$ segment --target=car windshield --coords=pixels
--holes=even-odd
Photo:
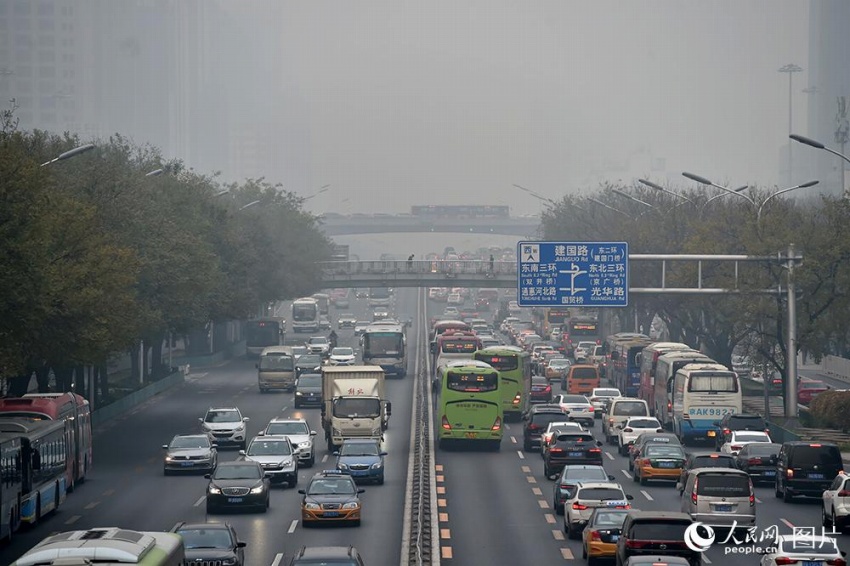
[[[549,366],[553,368],[558,368],[571,366],[569,360],[562,358],[556,358],[549,361]]]
[[[597,526],[611,528],[618,528],[622,526],[628,513],[622,512],[607,512],[598,512],[595,516],[593,524]]]
[[[217,410],[213,411],[209,411],[206,416],[205,421],[212,423],[232,423],[241,421],[241,416],[239,412],[235,410]]]
[[[353,356],[354,352],[352,348],[346,347],[342,347],[338,348],[334,348],[331,355],[334,356]]]
[[[733,416],[729,418],[728,425],[731,428],[752,428],[765,429],[766,425],[764,421],[761,417],[753,417]]]
[[[815,537],[811,538],[799,536],[801,537],[792,537],[782,541],[781,546],[782,553],[822,554],[833,555],[838,555],[838,549],[835,541],[828,537]]]
[[[820,467],[831,472],[836,468],[840,469],[841,463],[841,456],[839,450],[836,446],[823,446],[818,444],[816,445],[805,445],[793,447],[793,467],[814,468]]]
[[[734,467],[733,459],[729,457],[723,457],[719,455],[713,456],[699,456],[694,458],[691,468],[712,467],[721,467],[723,468]]]
[[[548,428],[549,431],[556,431],[560,429],[567,430],[577,430],[582,428],[580,424],[575,422],[552,422],[554,423],[549,423]]]
[[[319,479],[312,481],[307,491],[308,495],[352,495],[356,493],[356,489],[351,479]]]
[[[734,441],[739,442],[746,442],[767,443],[771,442],[769,437],[765,434],[756,433],[740,432],[734,432],[733,437]]]
[[[646,447],[645,454],[648,457],[662,457],[679,458],[684,459],[684,453],[681,448],[677,446],[661,445],[651,444]]]
[[[624,494],[620,489],[603,487],[590,487],[580,489],[578,493],[578,499],[583,500],[616,501],[625,501],[626,499]]]
[[[329,343],[327,338],[323,337],[312,337],[314,338],[310,338],[309,343],[312,345],[325,345]]]
[[[634,523],[629,538],[635,540],[674,541],[678,542],[684,540],[686,528],[691,524],[690,521],[677,521],[660,520],[656,521],[640,521]]]
[[[209,448],[211,444],[208,437],[204,436],[189,436],[185,437],[178,437],[173,439],[169,448],[176,449]]]
[[[630,419],[627,424],[628,427],[637,428],[661,428],[660,424],[657,420],[653,418],[647,419]]]
[[[582,367],[574,367],[572,371],[572,377],[576,379],[596,379],[598,376],[596,368]]]
[[[560,434],[557,438],[557,442],[574,443],[581,443],[590,444],[594,442],[594,437],[589,434],[583,434],[566,433]]]
[[[256,465],[227,465],[217,467],[214,474],[214,479],[224,480],[233,479],[260,479],[263,474],[262,470]]]
[[[181,529],[176,532],[182,536],[184,545],[187,550],[196,549],[224,549],[234,547],[235,544],[228,530],[223,528],[201,528],[197,529]]]
[[[280,370],[289,371],[293,370],[294,361],[292,356],[284,354],[269,354],[261,356],[259,369],[270,370]]]
[[[292,451],[290,443],[280,440],[256,440],[251,442],[246,453],[250,456],[282,455],[291,455]]]
[[[781,447],[779,444],[770,444],[758,443],[747,446],[747,448],[749,455],[759,457],[777,455]]]
[[[321,365],[322,361],[321,356],[314,354],[306,354],[299,357],[296,363],[296,366],[303,367],[317,367]]]
[[[803,381],[800,385],[800,389],[825,389],[826,385],[822,382],[818,381]]]
[[[346,443],[344,442],[340,450],[340,456],[377,456],[379,452],[377,444],[369,442]]]
[[[286,436],[291,435],[309,435],[309,428],[307,424],[303,422],[272,422],[267,425],[265,433],[267,435],[282,435]]]
[[[746,497],[750,495],[750,480],[748,476],[728,473],[705,473],[699,475],[697,479],[697,495],[724,497]]]
[[[574,467],[566,466],[562,475],[562,479],[577,480],[608,480],[608,475],[602,467],[589,467],[585,468],[579,467]]]
[[[309,388],[320,388],[322,384],[322,379],[321,375],[313,374],[308,375],[303,375],[299,378],[298,383],[298,387]]]
[[[645,416],[647,413],[647,407],[645,403],[641,401],[625,401],[621,402],[617,402],[614,406],[612,414],[618,416]]]
[[[620,397],[620,392],[616,389],[593,389],[593,396],[600,397]]]

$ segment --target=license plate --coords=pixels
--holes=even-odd
[[[803,561],[801,566],[822,566],[824,562],[820,561]]]
[[[231,497],[227,499],[228,503],[239,503],[243,502],[243,498],[241,497]]]
[[[194,464],[191,462],[182,462],[181,465],[185,467],[191,466]]]
[[[617,542],[619,538],[619,535],[611,535],[610,538],[611,542]]]
[[[660,468],[674,468],[675,466],[675,462],[660,462],[658,463]]]
[[[808,476],[809,479],[824,479],[824,475],[820,473],[809,473]],[[811,564],[820,564],[820,562],[814,562]]]
[[[324,517],[337,517],[339,516],[339,512],[337,511],[325,511],[324,513]]]
[[[569,457],[581,457],[583,456],[583,452],[570,452],[569,455]]]
[[[763,472],[764,477],[765,476],[772,477],[776,476],[776,471],[774,470],[772,471],[767,471]]]
[[[730,505],[718,505],[714,507],[717,512],[731,512],[732,510],[732,506]]]
[[[466,434],[466,438],[473,439],[477,438],[477,432],[467,432]]]

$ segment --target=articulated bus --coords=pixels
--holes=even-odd
[[[648,339],[639,339],[616,343],[610,356],[611,361],[608,367],[608,378],[610,383],[619,389],[625,397],[637,397],[640,386],[640,353],[652,341]]]
[[[475,352],[474,359],[488,364],[499,372],[502,401],[505,420],[519,421],[527,405],[530,391],[531,373],[530,354],[521,348],[512,346],[493,346]]]
[[[19,438],[21,443],[21,455],[19,472],[21,477],[20,521],[30,525],[37,523],[43,516],[57,510],[66,497],[67,487],[67,472],[69,465],[69,448],[66,444],[65,423],[58,421],[19,419],[0,419],[0,437],[4,440],[14,437]]]
[[[251,357],[258,357],[266,347],[275,346],[280,345],[283,335],[283,327],[280,321],[269,319],[263,320],[248,320],[245,324],[246,348],[247,355]]]
[[[440,382],[438,416],[439,421],[438,446],[445,449],[450,442],[461,440],[484,443],[494,450],[499,450],[503,433],[503,408],[502,395],[499,390],[500,384],[499,372],[484,362],[469,360],[457,360],[443,366]]]
[[[319,321],[320,311],[318,302],[314,297],[298,298],[291,304],[292,317],[292,329],[294,333],[305,332],[317,332],[319,329]]]
[[[675,351],[692,351],[691,347],[684,343],[666,342],[654,342],[644,348],[639,356],[640,374],[640,384],[638,397],[646,401],[651,412],[653,408],[655,392],[653,378],[658,359],[661,355]]]
[[[394,375],[405,378],[407,366],[406,336],[403,325],[374,324],[366,327],[361,337],[362,345],[362,355],[363,363],[367,365],[378,365],[383,369],[386,375]]]
[[[653,402],[649,403],[650,410],[666,429],[672,430],[673,426],[672,408],[673,404],[673,386],[674,378],[679,369],[694,363],[716,363],[715,361],[698,351],[691,350],[689,351],[675,351],[664,354],[658,358],[652,380],[654,391]]]
[[[714,424],[728,413],[740,413],[742,409],[742,393],[737,374],[720,364],[690,364],[677,371],[674,379],[673,414],[673,431],[685,444],[690,440],[714,440],[720,429]]]
[[[68,491],[73,491],[76,484],[84,482],[92,464],[92,440],[91,411],[89,402],[79,394],[69,393],[32,393],[20,398],[8,398],[0,399],[0,419],[17,418],[36,420],[48,420],[61,421],[65,427],[66,445],[68,449],[68,466],[66,482]]]

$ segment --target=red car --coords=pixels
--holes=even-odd
[[[820,393],[828,390],[830,388],[824,382],[803,378],[798,382],[798,403],[805,405],[809,405],[814,397]]]

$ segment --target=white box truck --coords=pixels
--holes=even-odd
[[[373,438],[382,439],[384,430],[386,430],[391,412],[391,404],[385,397],[385,372],[378,366],[322,366],[323,401],[322,410],[322,423],[329,451],[334,453],[346,438]]]

